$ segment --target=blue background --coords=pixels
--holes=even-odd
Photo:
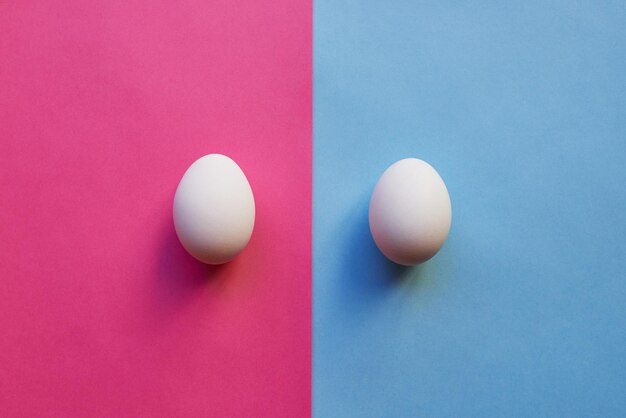
[[[314,255],[313,414],[318,417],[369,416],[626,416],[626,3],[561,1],[529,2],[447,2],[315,0],[314,9]],[[406,270],[389,262],[375,249],[367,223],[367,209],[372,188],[386,167],[404,157],[419,157],[431,163],[446,181],[453,205],[453,223],[447,243],[436,257],[420,267]]]

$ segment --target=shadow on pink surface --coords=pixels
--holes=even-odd
[[[228,274],[232,269],[230,263],[219,265],[208,265],[200,262],[188,254],[178,239],[170,217],[161,222],[160,246],[156,255],[156,271],[152,285],[152,301],[154,312],[160,315],[169,316],[182,309],[200,297],[217,298],[219,294],[224,288],[228,280],[236,279],[233,274]]]

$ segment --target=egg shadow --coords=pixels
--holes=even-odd
[[[423,265],[409,266],[400,265],[391,261],[384,256],[377,247],[370,232],[368,214],[370,193],[366,194],[345,218],[343,224],[345,228],[343,235],[346,237],[343,246],[345,252],[342,258],[340,295],[342,304],[352,310],[367,309],[379,299],[384,298],[386,294],[399,287],[416,286],[422,279]]]
[[[153,297],[152,303],[156,313],[164,316],[171,315],[178,310],[183,308],[189,303],[204,294],[207,287],[217,292],[225,281],[227,265],[207,265],[193,258],[184,248],[178,239],[171,217],[162,222],[156,266],[156,273],[152,291]]]

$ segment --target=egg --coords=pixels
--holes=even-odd
[[[414,265],[428,260],[439,251],[447,237],[451,224],[451,202],[445,183],[435,169],[426,162],[415,158],[406,158],[394,163],[382,174],[373,191],[369,208],[369,223],[371,232],[376,245],[385,256],[394,262],[403,265]]]
[[[232,260],[243,250],[250,240],[255,221],[255,202],[251,187],[243,171],[231,158],[220,154],[209,154],[198,159],[186,170],[176,190],[173,205],[173,216],[176,233],[183,247],[194,257],[203,263],[212,264],[221,264]]]

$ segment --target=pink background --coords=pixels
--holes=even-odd
[[[305,416],[310,414],[311,276],[311,2],[240,0],[181,2],[135,1],[61,1],[0,3],[0,331],[0,406],[3,416]],[[173,193],[184,171],[197,158],[212,151],[227,154],[240,164],[250,182],[256,198],[257,220],[250,244],[236,260],[221,267],[203,266],[186,254],[175,237],[171,215]]]

